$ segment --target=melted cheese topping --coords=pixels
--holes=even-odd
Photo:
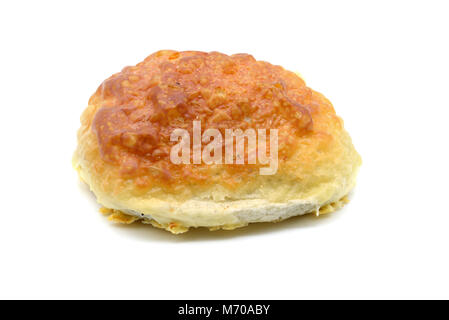
[[[169,186],[178,181],[206,184],[218,181],[232,187],[247,175],[258,174],[258,165],[224,165],[216,175],[211,176],[206,164],[192,165],[175,165],[170,162],[170,148],[176,143],[170,141],[170,134],[176,127],[189,131],[192,138],[192,120],[201,120],[202,131],[211,128],[220,130],[224,138],[225,129],[279,129],[279,160],[283,161],[289,157],[297,138],[305,135],[313,129],[312,113],[317,107],[312,98],[312,92],[296,74],[265,62],[255,60],[251,55],[239,54],[230,56],[219,53],[159,51],[133,67],[128,67],[104,81],[89,102],[100,106],[91,125],[97,137],[103,160],[118,165],[123,176],[135,178],[135,184],[145,187],[155,184]]]

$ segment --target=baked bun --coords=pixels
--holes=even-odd
[[[302,79],[294,73],[262,61],[256,61],[251,55],[243,54],[227,55],[215,52],[208,53],[191,51],[181,52],[165,50],[154,53],[135,66],[126,68],[104,81],[90,99],[88,106],[81,117],[81,127],[78,133],[78,146],[73,159],[73,163],[83,181],[87,183],[112,220],[129,223],[139,220],[178,234],[192,227],[207,227],[211,229],[232,229],[256,222],[278,221],[294,216],[309,213],[326,213],[338,208],[346,201],[345,197],[354,186],[361,160],[331,103],[321,94],[307,87]],[[226,140],[227,129],[257,133],[257,146],[250,145],[250,138],[245,139],[243,153],[237,152],[237,139]],[[221,148],[205,150],[208,142],[221,142],[216,136],[208,139],[203,136],[199,149],[192,148],[195,144],[195,122],[203,134],[211,128],[223,136]],[[182,137],[175,141],[172,136],[177,129],[187,134],[185,142],[189,144],[190,153],[185,153],[179,148]],[[216,160],[206,162],[205,154]]]

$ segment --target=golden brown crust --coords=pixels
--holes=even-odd
[[[172,164],[169,159],[170,147],[174,145],[170,140],[170,134],[176,128],[186,129],[192,135],[192,120],[201,120],[203,131],[210,128],[220,129],[224,137],[225,129],[271,128],[280,130],[279,151],[280,162],[288,159],[299,139],[313,130],[312,114],[321,113],[334,114],[333,109],[321,102],[296,74],[265,62],[257,61],[250,55],[240,54],[229,56],[219,53],[160,51],[150,56],[135,67],[126,68],[105,81],[90,100],[99,107],[93,120],[92,127],[98,139],[102,159],[120,167],[120,174],[124,177],[139,177],[135,181],[136,187],[143,188],[158,185],[168,186],[179,180],[208,185],[220,182],[228,187],[239,187],[235,176],[242,180],[257,171],[257,165],[227,166],[212,180],[205,164],[192,166]]]

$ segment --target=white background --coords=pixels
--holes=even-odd
[[[449,298],[448,120],[449,112],[449,7],[446,1],[309,1],[172,1],[5,2],[0,3],[1,177],[0,246],[0,298],[234,298]],[[99,214],[94,196],[79,182],[71,163],[80,116],[90,96],[104,79],[127,65],[134,65],[158,49],[218,51],[230,54],[244,52],[302,74],[309,86],[325,94],[334,104],[364,161],[351,203],[336,213],[318,218],[311,216],[295,218],[278,224],[256,225],[230,232],[198,230],[177,236],[145,225],[117,226]]]

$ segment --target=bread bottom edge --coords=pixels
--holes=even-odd
[[[215,226],[185,226],[180,222],[174,221],[167,223],[161,223],[146,216],[133,215],[120,210],[105,207],[101,207],[100,211],[103,215],[107,216],[109,220],[115,223],[126,224],[131,224],[135,222],[140,222],[144,224],[149,224],[157,228],[163,229],[172,233],[173,234],[181,234],[186,232],[193,228],[207,228],[211,231],[222,230],[234,230],[238,228],[245,227],[255,222],[243,222],[239,224],[227,224]],[[315,209],[304,212],[270,221],[262,221],[267,222],[275,223],[286,220],[294,216],[304,215],[313,213],[317,216],[331,213],[341,208],[349,202],[348,195],[345,195],[338,200],[315,208]]]

